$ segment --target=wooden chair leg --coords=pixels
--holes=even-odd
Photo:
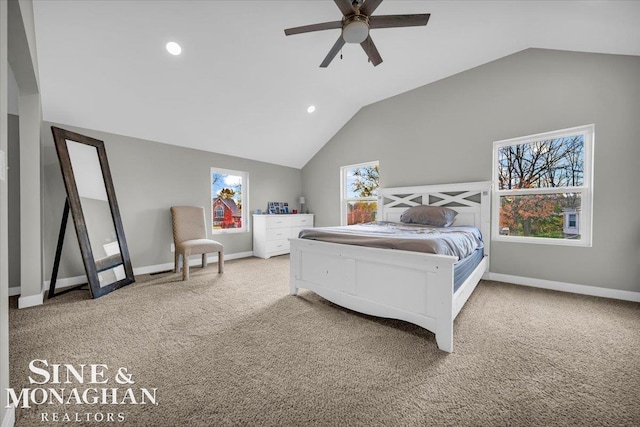
[[[202,268],[206,268],[207,266],[207,254],[205,253],[203,254],[202,255]]]
[[[190,271],[189,264],[189,260],[187,255],[185,254],[183,254],[183,281],[188,280],[189,280],[189,269]]]
[[[223,273],[224,269],[224,256],[222,251],[218,252],[218,271],[219,273]]]
[[[180,255],[178,251],[175,251],[174,256],[174,272],[176,273],[180,272]]]

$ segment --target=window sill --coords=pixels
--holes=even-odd
[[[503,235],[495,236],[495,235],[491,237],[493,242],[501,242],[518,243],[535,244],[580,247],[592,247],[592,242],[585,238],[577,239],[567,239],[545,238],[532,237],[512,236],[501,236]]]
[[[243,233],[247,233],[250,231],[247,229],[226,229],[222,230],[218,229],[213,231],[212,230],[212,235],[216,235],[231,234]]]

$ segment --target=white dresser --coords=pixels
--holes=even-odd
[[[288,239],[298,237],[299,233],[303,228],[313,228],[314,214],[282,214],[280,215],[253,215],[253,250],[254,256],[266,259],[277,255],[288,254],[290,250]]]

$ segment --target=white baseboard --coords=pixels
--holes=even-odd
[[[13,427],[15,423],[15,408],[13,405],[9,405],[9,406],[6,410],[5,415],[2,421],[1,426],[2,427]]]
[[[56,289],[61,289],[82,284],[87,282],[86,275],[77,276],[66,278],[58,278],[56,282]],[[48,292],[50,284],[50,280],[46,280],[44,284],[43,292]]]
[[[140,275],[161,272],[169,270],[173,270],[174,266],[174,262],[133,268],[134,275]],[[56,290],[87,283],[87,279],[85,275],[56,279]],[[231,260],[250,257],[254,255],[252,251],[247,252],[243,252],[230,254],[225,254],[224,259],[227,260]],[[43,297],[46,292],[48,292],[50,285],[50,280],[44,281],[43,294],[25,298],[31,298],[40,297],[40,302],[36,304],[26,305],[24,307],[20,305],[20,297],[19,304],[19,308],[29,307],[35,305],[39,305],[43,303]],[[189,260],[189,266],[196,266],[201,264],[201,258],[193,256]],[[217,255],[207,256],[208,263],[217,263],[218,259]],[[20,294],[20,288],[9,288],[12,289],[17,289],[17,294]]]
[[[16,296],[20,295],[21,289],[21,287],[17,286],[19,287],[10,287],[8,292],[8,296]]]
[[[133,269],[135,275],[139,275],[156,273],[165,271],[169,270],[173,270],[175,264],[171,263],[163,263],[165,264],[151,265],[153,266],[138,267]],[[194,265],[196,264],[195,260],[190,260],[190,265]]]
[[[489,280],[492,280],[533,287],[578,294],[623,300],[635,302],[640,302],[640,292],[636,292],[575,284],[553,281],[509,275],[497,273],[489,273]]]
[[[174,269],[174,262],[167,263],[143,267],[134,268],[134,275],[150,274]],[[238,253],[228,254],[224,254],[224,261],[250,257],[254,255],[252,251]],[[193,256],[189,260],[189,266],[197,266],[201,264],[201,258]],[[218,259],[217,255],[207,256],[207,263],[217,263]]]
[[[19,309],[31,307],[43,304],[44,299],[43,298],[43,293],[38,293],[38,294],[27,296],[21,296],[18,300],[18,307]]]

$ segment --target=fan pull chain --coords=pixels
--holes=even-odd
[[[340,58],[342,61],[343,58],[342,49],[341,47],[340,54]]]

